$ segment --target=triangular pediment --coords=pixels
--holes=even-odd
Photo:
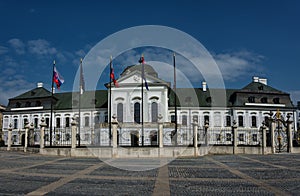
[[[138,70],[136,70],[128,74],[124,75],[117,79],[117,81],[119,85],[119,87],[131,86],[135,85],[134,86],[141,84],[142,80],[142,76],[140,71]],[[145,77],[148,84],[148,86],[156,86],[160,85],[163,86],[170,86],[170,83],[165,81],[161,79],[145,73],[144,76]],[[113,84],[112,85],[113,87]]]

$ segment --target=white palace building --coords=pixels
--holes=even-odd
[[[268,85],[266,79],[256,77],[247,85],[239,89],[210,89],[206,86],[206,82],[202,82],[202,88],[176,88],[177,101],[177,120],[178,124],[177,134],[175,134],[175,94],[168,81],[160,80],[156,71],[149,65],[145,64],[144,68],[149,90],[144,87],[143,96],[141,96],[141,65],[130,66],[125,69],[118,80],[119,87],[112,86],[111,93],[111,114],[115,116],[118,122],[118,146],[158,146],[158,121],[163,123],[163,142],[164,146],[173,145],[193,145],[192,123],[198,123],[199,146],[203,143],[202,137],[206,127],[210,136],[208,142],[212,145],[230,145],[232,141],[232,126],[236,124],[238,131],[238,145],[256,146],[260,144],[261,139],[260,128],[264,122],[268,126],[269,120],[279,116],[284,120],[288,119],[293,122],[291,127],[293,134],[297,129],[296,110],[291,101],[289,94],[276,89]],[[3,138],[7,144],[8,129],[12,129],[12,145],[24,145],[25,139],[25,131],[24,126],[29,122],[35,131],[32,136],[34,141],[31,145],[39,145],[39,126],[43,116],[47,125],[45,136],[45,146],[71,146],[71,124],[73,116],[78,122],[78,92],[56,93],[52,97],[51,92],[44,88],[42,83],[38,83],[38,87],[13,98],[9,99],[9,103],[3,115]],[[107,90],[86,91],[81,96],[80,128],[77,133],[77,140],[83,146],[110,146],[110,129],[108,124],[110,92],[107,84]],[[51,104],[51,98],[53,103],[53,130],[51,136],[49,131]],[[223,104],[217,102],[220,97],[224,99]],[[267,137],[271,135],[267,131]]]

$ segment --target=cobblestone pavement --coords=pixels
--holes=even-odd
[[[119,169],[111,166],[105,162],[95,158],[77,158],[50,156],[45,156],[34,154],[26,154],[18,152],[12,152],[0,151],[0,176],[0,195],[144,195],[232,195],[300,195],[300,154],[251,155],[221,155],[207,156],[196,158],[179,158],[161,167],[155,169],[144,171],[132,171]],[[128,165],[128,167],[136,167],[133,165]],[[126,158],[121,163],[126,163]],[[131,159],[128,163],[133,163]],[[139,164],[141,160],[136,160]]]

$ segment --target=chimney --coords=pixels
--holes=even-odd
[[[202,88],[203,92],[206,92],[207,90],[207,84],[204,80],[202,83]]]
[[[267,85],[267,79],[265,78],[259,78],[259,82],[263,84]]]
[[[253,82],[259,82],[259,77],[255,76],[253,78]]]
[[[256,76],[253,77],[253,82],[256,82],[261,83],[265,85],[267,85],[267,79],[265,78],[260,78]]]
[[[39,88],[43,87],[43,83],[42,82],[38,82],[40,83],[37,83],[37,88]]]

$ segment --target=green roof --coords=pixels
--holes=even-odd
[[[203,91],[203,89],[199,88],[178,88],[176,89],[177,99],[177,103],[176,105],[180,107],[207,107],[216,106],[214,107],[223,106],[230,106],[229,99],[233,92],[237,91],[233,89],[207,89],[207,91]],[[174,108],[175,104],[175,98],[173,89],[169,89],[169,106]]]
[[[240,90],[238,91],[243,92],[256,92],[263,93],[261,92],[268,93],[274,93],[287,94],[274,88],[270,86],[257,82],[252,82],[250,83],[246,86]]]
[[[134,70],[139,70],[137,71],[142,72],[142,65],[138,64],[139,65],[133,65],[129,66],[126,68],[125,69],[121,74],[121,76],[126,75],[129,73],[136,71]],[[146,64],[144,64],[144,72],[148,74],[149,75],[156,77],[158,77],[158,75],[154,68],[150,65]]]
[[[15,98],[15,100],[19,99],[17,100],[24,99],[33,99],[51,97],[51,92],[42,87],[37,87],[39,88],[36,88],[32,90],[26,92],[20,95],[10,99],[10,100],[14,100]]]
[[[107,97],[108,95],[107,90],[98,90],[96,91],[88,91],[84,92],[81,96],[80,95],[81,99],[80,105],[82,109],[89,108],[107,108]],[[59,110],[60,109],[74,109],[78,108],[79,104],[79,93],[77,92],[71,93],[73,92],[68,92],[66,93],[59,93],[55,94],[55,96],[58,100],[56,104],[55,105],[55,109]]]

